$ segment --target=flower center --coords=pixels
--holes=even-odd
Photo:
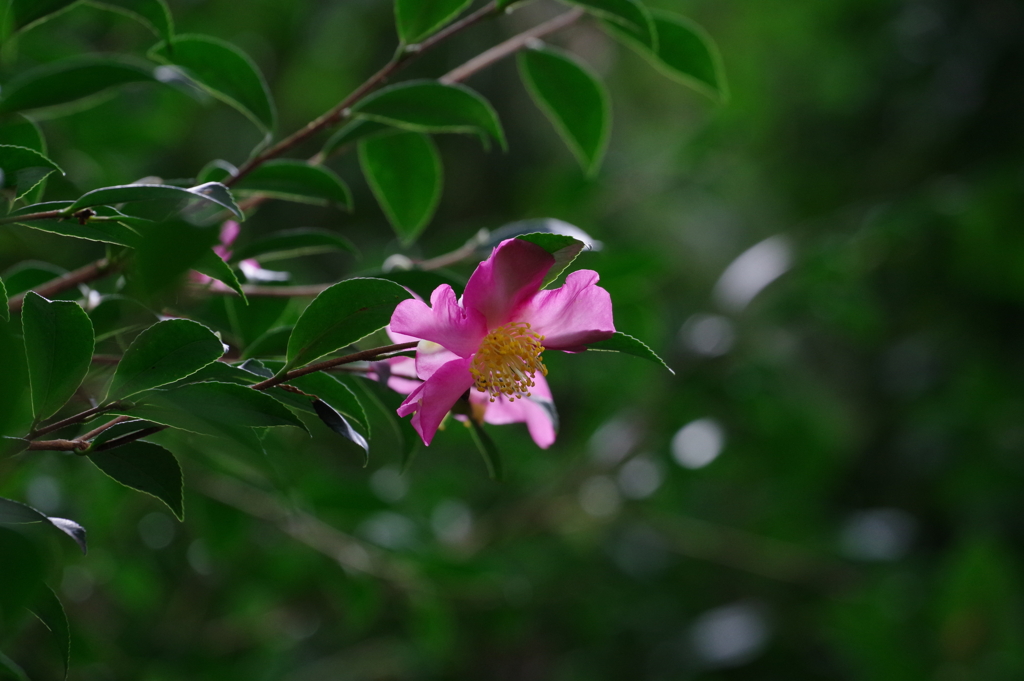
[[[496,398],[503,395],[511,401],[530,396],[529,388],[535,386],[534,378],[537,371],[547,376],[547,370],[541,359],[544,337],[530,331],[530,323],[516,322],[507,324],[489,333],[483,340],[474,357],[470,370],[475,380],[475,388],[480,391],[490,393],[490,401],[494,402]]]

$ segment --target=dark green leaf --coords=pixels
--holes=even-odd
[[[4,575],[0,582],[0,613],[5,623],[24,607],[32,603],[45,587],[41,578],[45,572],[42,556],[36,544],[20,533],[5,527],[0,527],[0,575]]]
[[[23,668],[12,660],[0,650],[0,667],[4,670],[16,681],[32,681],[25,672]]]
[[[29,609],[53,635],[55,643],[59,651],[64,670],[64,678],[66,679],[70,662],[70,630],[68,620],[64,608],[56,594],[48,587],[44,587],[34,602],[29,605]]]
[[[0,279],[0,320],[6,322],[10,320],[9,312],[7,291],[2,279]]]
[[[193,373],[218,359],[223,353],[223,346],[219,338],[205,326],[194,321],[182,319],[169,319],[157,323],[142,332],[127,349],[117,367],[108,392],[108,400],[122,399],[136,393],[170,383]]]
[[[50,263],[40,261],[31,260],[20,262],[7,270],[4,274],[8,295],[14,295],[29,290],[67,273],[66,270]]]
[[[278,326],[268,330],[247,345],[242,355],[243,358],[259,357],[282,356],[286,354],[288,342],[293,328],[292,326]]]
[[[480,245],[478,251],[485,257],[490,254],[490,251],[506,239],[531,234],[547,233],[568,236],[583,242],[585,249],[594,251],[601,250],[603,244],[592,237],[581,229],[567,222],[554,218],[538,218],[513,222],[491,231],[485,239],[479,241]]]
[[[172,453],[161,446],[148,442],[137,440],[107,451],[90,453],[88,457],[99,469],[114,480],[125,486],[150,495],[165,503],[179,520],[183,520],[182,474],[180,466]]]
[[[70,217],[41,220],[37,219],[16,224],[41,231],[87,240],[136,247],[142,238],[135,227],[147,228],[152,225],[151,221],[126,215],[109,206],[96,206],[92,211],[96,214],[82,219]],[[9,216],[15,216],[65,209],[72,205],[72,201],[52,201],[22,207],[11,212]]]
[[[146,82],[154,80],[151,66],[121,58],[92,56],[71,59],[50,63],[28,71],[7,83],[0,94],[0,114],[5,114],[77,103],[85,105],[89,99],[112,88],[132,82]]]
[[[86,529],[74,521],[62,518],[49,517],[32,507],[16,501],[0,498],[0,525],[15,525],[45,522],[59,530],[75,541],[84,554],[87,552]]]
[[[302,161],[287,159],[278,159],[265,162],[240,180],[235,188],[237,192],[258,193],[284,200],[321,205],[336,205],[351,209],[352,201],[349,189],[341,179],[332,171],[321,166],[315,166]]]
[[[409,293],[395,283],[384,280],[368,278],[355,278],[335,284],[318,295],[304,311],[296,323],[289,339],[287,353],[287,369],[307,364],[323,356],[353,343],[386,325],[399,302],[410,297]]]
[[[94,335],[91,321],[85,311],[76,303],[68,301],[50,301],[30,291],[23,300],[22,321],[32,398],[33,412],[37,421],[50,417],[74,395],[89,369],[94,347]]]
[[[561,274],[575,259],[585,247],[584,243],[572,237],[560,234],[550,233],[535,233],[522,235],[515,237],[540,246],[555,257],[555,263],[548,273],[541,287],[546,287],[558,278]]]
[[[26,147],[45,155],[47,151],[42,133],[38,125],[20,113],[0,121],[0,144]]]
[[[411,44],[416,43],[427,37],[452,20],[470,4],[473,0],[395,0],[395,10],[396,26],[400,38],[403,44]]]
[[[237,47],[218,39],[201,35],[180,35],[175,37],[172,43],[162,42],[150,51],[149,56],[158,61],[180,67],[202,87],[215,97],[237,109],[245,115],[265,133],[270,133],[276,125],[276,112],[266,82],[255,63]]]
[[[241,219],[244,219],[229,190],[223,184],[211,182],[189,188],[154,184],[137,184],[114,186],[97,189],[86,193],[64,210],[69,215],[87,207],[143,201],[184,200],[199,198],[221,206],[229,210]]]
[[[361,139],[395,132],[395,128],[387,124],[367,119],[361,119],[350,122],[332,135],[325,144],[320,154],[325,158],[329,157],[340,151],[344,146]]]
[[[650,11],[638,0],[561,0],[569,4],[582,7],[592,14],[614,23],[622,30],[627,32],[636,40],[653,50],[657,50],[657,34]]]
[[[196,226],[183,221],[172,221],[159,224],[145,231],[131,263],[129,286],[136,296],[148,302],[159,294],[172,289],[219,241],[219,230],[213,226]]]
[[[355,246],[345,237],[325,229],[302,228],[275,233],[234,250],[231,261],[238,261],[250,258],[257,258],[264,262],[338,251],[356,252]]]
[[[315,372],[289,380],[288,384],[297,388],[310,396],[321,399],[346,417],[355,421],[369,433],[369,422],[362,404],[352,389],[332,375],[325,372]],[[267,360],[258,364],[263,368],[263,372],[270,373],[263,378],[268,378],[283,367],[284,363],[276,360]],[[312,413],[312,406],[308,401],[301,408]],[[253,367],[248,371],[253,371]]]
[[[141,23],[159,38],[165,41],[172,41],[174,36],[173,18],[165,0],[89,0],[89,4],[126,15]]]
[[[661,365],[674,375],[675,373],[656,353],[640,340],[621,332],[617,332],[610,338],[587,345],[589,350],[615,352],[633,355]]]
[[[636,36],[619,24],[607,24],[611,32],[622,39],[669,77],[702,93],[716,101],[723,102],[728,99],[728,90],[720,54],[714,41],[704,29],[686,17],[666,11],[653,10],[652,15],[658,38],[656,50],[638,40]]]
[[[138,403],[123,413],[165,425],[197,433],[219,436],[230,435],[230,429],[240,427],[293,426],[304,429],[304,425],[280,402],[259,391],[238,384],[217,382],[201,382],[164,390],[151,390],[138,396]]]
[[[235,272],[230,265],[223,260],[214,250],[209,250],[192,266],[195,270],[205,275],[222,282],[233,290],[241,297],[242,301],[247,303],[247,299]]]
[[[483,458],[487,467],[488,473],[491,479],[499,481],[503,479],[504,473],[500,452],[496,445],[480,424],[471,418],[467,421],[471,426],[471,432],[472,438]]]
[[[104,451],[118,446],[120,438],[154,428],[159,426],[150,422],[139,419],[134,419],[116,424],[108,428],[91,440],[90,445],[90,451]]]
[[[461,279],[452,273],[444,270],[434,270],[428,271],[412,269],[413,270],[393,270],[389,272],[373,273],[373,277],[389,280],[411,290],[424,299],[429,300],[431,294],[438,286],[446,284],[452,287],[456,294],[461,295],[466,283],[466,279]]]
[[[464,133],[490,135],[505,149],[506,145],[504,134],[496,113],[487,100],[468,87],[457,84],[444,84],[431,80],[412,80],[384,88],[368,96],[353,107],[353,116],[383,123],[415,132],[430,133]]]
[[[41,153],[26,147],[0,144],[0,188],[14,187],[16,200],[22,198],[53,172],[64,173],[54,162]]]
[[[230,163],[221,159],[216,159],[207,163],[200,171],[196,179],[197,183],[218,182],[223,182],[238,172],[237,167]]]
[[[9,14],[8,20],[13,31],[19,31],[31,25],[48,19],[73,5],[77,0],[10,0],[5,9]],[[3,22],[0,18],[0,27]]]
[[[423,230],[433,215],[440,199],[443,173],[439,155],[431,139],[419,133],[405,132],[397,134],[361,140],[359,144],[359,159],[364,174],[375,196],[403,243],[411,243]]]
[[[159,320],[156,313],[135,300],[115,294],[103,297],[98,304],[89,311],[89,315],[92,320],[97,343],[109,337],[130,330],[135,330],[147,327]]]
[[[594,175],[599,168],[607,146],[611,121],[611,110],[606,90],[598,78],[585,66],[568,53],[545,46],[520,52],[518,59],[520,74],[533,100],[550,120],[588,175]]]
[[[321,399],[315,399],[312,404],[317,415],[331,430],[354,443],[364,450],[364,467],[369,463],[369,446],[365,438],[357,431],[351,425],[343,416]]]

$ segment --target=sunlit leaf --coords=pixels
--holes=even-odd
[[[359,159],[364,174],[375,196],[401,240],[405,243],[413,242],[427,225],[436,210],[441,194],[443,172],[440,157],[432,140],[421,133],[406,132],[366,139],[359,142]]]
[[[653,350],[640,340],[621,332],[617,332],[610,338],[588,344],[588,351],[597,351],[618,352],[633,355],[661,365],[674,375],[675,373]]]
[[[113,186],[96,189],[84,194],[65,209],[65,213],[70,215],[84,208],[103,205],[147,201],[189,200],[198,198],[218,205],[229,210],[239,218],[245,219],[226,186],[215,182],[210,182],[193,187],[187,188],[169,185],[149,184],[136,184]]]

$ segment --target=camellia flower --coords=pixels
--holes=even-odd
[[[471,405],[477,392],[490,403],[486,411],[503,401],[496,418],[508,407],[526,408],[535,390],[538,397],[551,398],[542,377],[548,373],[541,356],[545,350],[582,351],[587,345],[614,335],[610,295],[597,285],[598,273],[585,269],[570,273],[560,289],[540,290],[545,278],[556,259],[540,246],[521,239],[505,239],[473,273],[460,300],[448,284],[433,290],[429,306],[421,300],[405,300],[397,306],[390,323],[391,332],[421,340],[416,356],[415,373],[424,382],[414,388],[398,409],[399,416],[412,415],[412,424],[428,446],[446,414],[469,390]],[[505,413],[506,422],[531,421],[525,413]]]

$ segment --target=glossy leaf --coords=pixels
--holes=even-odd
[[[150,58],[180,67],[202,87],[215,97],[237,109],[249,118],[265,133],[271,132],[276,124],[276,113],[266,81],[256,65],[247,55],[233,45],[218,39],[201,35],[177,35],[172,43],[162,42],[150,50]]]
[[[23,197],[54,172],[64,173],[54,162],[41,153],[26,147],[0,144],[0,177],[2,181],[0,188],[13,187],[16,200]]]
[[[94,347],[94,335],[91,321],[85,311],[76,303],[69,301],[51,301],[30,291],[24,298],[22,312],[22,324],[32,397],[33,412],[37,420],[48,418],[63,406],[74,394],[89,370]]]
[[[685,17],[674,13],[653,9],[652,16],[658,38],[657,48],[652,49],[620,25],[607,24],[611,32],[635,49],[658,69],[671,78],[698,91],[716,101],[723,102],[728,99],[728,89],[720,53],[714,41],[702,27]]]
[[[555,263],[549,271],[542,285],[546,287],[558,278],[561,274],[575,259],[584,248],[584,243],[572,237],[560,234],[548,233],[535,233],[518,236],[517,238],[540,246],[555,257]]]
[[[490,135],[505,149],[506,145],[504,133],[495,111],[488,101],[468,87],[457,84],[445,84],[432,80],[412,80],[383,88],[365,98],[352,108],[353,116],[394,126],[415,132],[432,133],[464,133]]]
[[[569,4],[581,7],[591,14],[614,23],[617,27],[626,32],[639,42],[653,50],[657,50],[657,32],[650,12],[639,0],[561,0]]]
[[[395,12],[396,26],[401,41],[405,44],[411,44],[416,43],[427,37],[454,19],[470,4],[472,0],[395,0]]]
[[[232,267],[227,263],[213,250],[209,250],[193,265],[193,269],[226,285],[238,294],[244,303],[248,301],[236,274]]]
[[[503,480],[504,474],[504,470],[500,452],[496,445],[482,426],[473,419],[469,419],[468,422],[471,426],[470,430],[472,438],[485,462],[490,478],[497,481]]]
[[[594,175],[599,168],[607,146],[611,122],[611,110],[605,87],[590,70],[568,53],[546,46],[521,52],[518,57],[520,74],[533,100],[549,119],[588,175]]]
[[[364,451],[363,467],[369,463],[369,445],[365,438],[357,431],[351,425],[343,416],[322,400],[318,399],[312,401],[314,410],[323,423],[334,432],[357,445]]]
[[[8,499],[0,498],[0,525],[16,525],[43,522],[49,524],[69,537],[77,544],[84,554],[87,552],[86,529],[74,521],[62,518],[49,517],[29,505]]]
[[[182,474],[178,461],[170,451],[156,444],[140,440],[136,440],[110,450],[90,453],[88,457],[93,464],[112,479],[125,486],[150,495],[162,501],[180,521],[183,517]]]
[[[14,32],[28,27],[38,22],[44,21],[74,4],[78,0],[9,0],[4,9],[9,14],[8,19]]]
[[[64,678],[66,679],[70,663],[70,629],[68,620],[63,606],[56,594],[48,587],[44,587],[34,602],[29,605],[29,609],[43,624],[53,636],[55,645],[60,653],[64,671]]]
[[[421,133],[404,132],[397,134],[362,140],[359,144],[359,160],[365,177],[380,205],[403,243],[411,243],[424,229],[435,212],[441,195],[443,172],[440,157],[432,140]]]
[[[223,354],[224,348],[219,338],[205,326],[194,321],[182,319],[169,319],[157,323],[142,332],[126,350],[114,374],[108,394],[108,400],[123,399],[139,392],[167,384],[187,376],[215,361]]]
[[[601,351],[618,352],[633,355],[661,365],[674,375],[676,373],[649,347],[638,339],[622,332],[617,332],[610,338],[589,344],[587,349],[591,351]]]
[[[128,83],[153,81],[153,69],[145,64],[120,58],[92,56],[52,62],[28,71],[5,84],[0,96],[0,114],[4,114],[79,103],[111,89]]]
[[[69,217],[41,220],[37,219],[16,224],[32,229],[85,240],[133,247],[137,246],[141,238],[139,233],[130,224],[145,224],[149,222],[127,216],[108,206],[96,206],[93,212],[97,215],[82,219]],[[39,212],[54,210],[64,210],[73,203],[69,201],[54,201],[26,206],[11,212],[10,216],[24,215]]]
[[[373,120],[361,119],[350,122],[334,133],[328,140],[321,151],[321,155],[326,158],[338,153],[342,148],[361,139],[386,134],[391,134],[396,130],[393,126]]]
[[[231,261],[238,261],[249,258],[258,258],[261,262],[265,262],[340,251],[355,253],[356,249],[350,240],[334,232],[323,229],[307,228],[299,228],[275,233],[250,243],[243,247],[234,250]]]
[[[173,41],[174,33],[173,19],[169,8],[164,0],[88,0],[92,5],[120,13],[130,17],[139,22],[154,33],[160,39],[166,41]]]
[[[155,184],[134,184],[105,187],[87,192],[65,209],[66,213],[70,215],[84,208],[104,205],[148,201],[201,199],[218,205],[229,210],[241,219],[245,219],[227,187],[219,183],[211,182],[189,188]]]
[[[305,162],[289,159],[279,159],[265,162],[240,180],[234,189],[239,192],[258,193],[274,198],[318,205],[336,205],[351,209],[352,199],[348,187],[334,172],[324,167],[311,165]]]
[[[305,430],[304,424],[282,404],[266,394],[238,384],[211,381],[184,385],[170,389],[148,391],[137,396],[138,403],[124,413],[143,419],[197,433],[219,436],[230,435],[230,429],[240,427],[294,426]]]
[[[386,325],[399,302],[410,297],[409,293],[393,282],[369,278],[355,278],[335,284],[318,295],[304,311],[296,323],[288,342],[286,369],[307,364],[327,354],[349,345]]]

